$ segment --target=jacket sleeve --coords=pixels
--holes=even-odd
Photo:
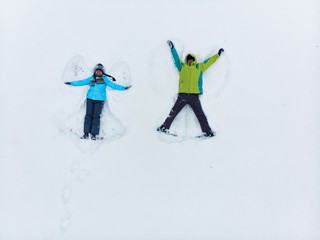
[[[90,84],[93,77],[93,75],[83,80],[75,81],[71,82],[71,85],[76,86],[81,86],[88,85]]]
[[[183,63],[181,61],[175,48],[173,48],[171,49],[172,57],[173,55],[175,65],[179,71],[180,73]]]
[[[213,56],[204,61],[203,63],[199,64],[200,68],[203,72],[207,70],[219,57],[219,54],[217,54]]]
[[[125,90],[125,87],[121,85],[116,84],[108,79],[108,78],[104,76],[103,78],[105,81],[108,87],[111,87],[113,89],[122,91]]]

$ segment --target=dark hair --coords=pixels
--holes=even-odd
[[[188,54],[186,59],[188,60],[186,61],[191,60],[195,61],[195,58],[190,54]]]

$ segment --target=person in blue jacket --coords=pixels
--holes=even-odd
[[[108,79],[108,77],[115,81],[115,78],[105,73],[104,66],[100,63],[95,66],[93,75],[83,80],[69,82],[65,82],[65,84],[74,86],[78,86],[91,85],[87,93],[86,110],[84,125],[84,134],[80,139],[85,139],[89,138],[89,134],[91,134],[91,139],[96,140],[100,130],[100,120],[101,114],[106,97],[106,86],[110,87],[116,90],[120,90],[121,91],[129,89],[132,86],[127,86],[127,87],[116,84]]]

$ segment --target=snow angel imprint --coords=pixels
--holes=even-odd
[[[89,138],[89,134],[91,135],[91,139],[93,140],[100,139],[96,136],[99,135],[100,127],[100,118],[104,103],[106,100],[106,87],[108,86],[116,90],[120,90],[121,91],[129,89],[132,86],[127,86],[127,87],[116,84],[113,81],[116,81],[115,78],[105,73],[104,66],[100,63],[95,66],[93,75],[83,80],[68,82],[64,83],[73,86],[78,86],[91,85],[87,93],[86,108],[86,112],[84,124],[84,133],[81,139],[85,139]],[[108,78],[112,79],[111,82]]]

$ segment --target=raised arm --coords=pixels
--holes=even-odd
[[[204,61],[203,63],[199,64],[200,68],[203,72],[207,70],[220,56],[224,50],[224,49],[221,48],[218,53]]]
[[[176,50],[174,47],[173,43],[169,40],[167,42],[169,46],[171,49],[172,57],[173,55],[175,65],[179,71],[180,73],[183,64],[180,59]]]

